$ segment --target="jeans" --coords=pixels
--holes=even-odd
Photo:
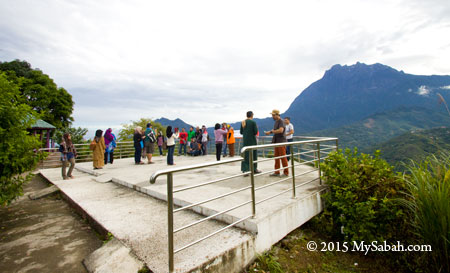
[[[289,162],[291,154],[290,149],[291,148],[288,144],[286,147],[286,155],[290,155],[289,156],[287,159]],[[287,139],[287,142],[293,142],[293,139]]]
[[[202,147],[201,145],[202,153],[203,155],[207,155],[207,148],[208,142],[202,142]]]
[[[222,146],[223,144],[219,142],[220,143],[216,143],[216,157],[217,161],[220,161],[222,149]]]
[[[160,155],[162,156],[163,155],[162,146],[160,146],[158,145]]]
[[[223,145],[223,155],[226,156],[227,154],[227,144],[225,140],[224,141],[222,147]]]
[[[179,153],[177,154],[181,155],[183,149],[184,152],[184,155],[186,155],[186,144],[182,144],[180,143],[179,149]]]
[[[74,168],[75,164],[75,159],[73,156],[72,158],[62,161],[62,177],[65,179],[67,179],[67,177],[71,177],[72,176],[72,172]],[[70,166],[68,171],[66,175],[66,169],[69,164],[70,162]]]
[[[173,146],[167,146],[168,151],[167,154],[167,163],[168,165],[172,165],[174,164],[173,159],[174,152],[175,146],[176,145],[171,145]]]
[[[114,153],[113,150],[110,152],[105,152],[104,156],[104,160],[105,166],[108,162],[109,163],[113,164],[113,157]]]
[[[135,163],[137,164],[141,162],[141,159],[142,149],[140,145],[139,146],[135,146]]]

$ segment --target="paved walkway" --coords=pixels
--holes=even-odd
[[[155,164],[135,165],[132,158],[116,160],[101,170],[92,171],[92,163],[79,163],[74,174],[76,178],[71,180],[61,180],[60,169],[47,169],[41,171],[42,175],[54,183],[68,196],[80,206],[92,217],[116,237],[130,247],[140,259],[144,261],[155,272],[164,272],[168,271],[167,260],[167,203],[158,199],[165,199],[167,189],[165,177],[160,177],[154,185],[149,184],[150,175],[158,170],[168,168],[165,157],[154,157]],[[240,245],[247,244],[253,240],[253,235],[237,228],[231,228],[175,255],[175,264],[178,271],[185,271],[207,262],[208,260]],[[174,197],[180,204],[190,204],[200,201],[250,185],[250,177],[239,177],[204,187],[178,193]],[[174,189],[240,173],[240,162],[204,169],[200,169],[174,175]],[[246,223],[248,230],[257,231],[257,222],[295,202],[292,198],[292,192],[290,191],[268,201],[257,205],[257,217]],[[211,219],[177,234],[174,239],[176,249],[227,225]],[[209,215],[213,212],[223,210],[251,199],[250,189],[228,197],[199,206],[195,210],[202,214]],[[257,201],[293,187],[290,179],[282,183],[257,191],[256,195]],[[182,211],[175,214],[175,229],[202,218],[199,214],[189,211]],[[175,156],[176,167],[216,160],[214,156],[195,157]],[[222,220],[228,222],[251,214],[251,207],[249,205],[228,213]],[[307,196],[321,188],[317,180],[297,189],[297,197]],[[317,171],[311,172],[313,168],[306,166],[298,166],[295,173],[310,172],[297,180],[297,184],[317,178]],[[271,177],[266,174],[256,179],[256,187],[266,185],[280,179]],[[259,169],[266,171],[273,169],[273,159],[260,164]]]

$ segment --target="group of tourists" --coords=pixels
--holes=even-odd
[[[105,164],[110,163],[112,164],[114,159],[114,150],[117,145],[116,142],[116,136],[112,133],[112,129],[108,128],[103,136],[103,130],[97,130],[94,138],[90,144],[89,149],[93,151],[93,165],[94,169],[102,169]],[[72,174],[75,164],[75,159],[77,156],[77,152],[72,142],[70,133],[64,133],[62,141],[59,146],[59,150],[61,154],[62,168],[62,176],[64,180],[74,178]],[[69,170],[66,172],[67,166],[70,164]]]
[[[145,164],[141,160],[141,156],[144,151],[148,159],[147,164],[153,164],[152,155],[154,151],[154,144],[158,146],[160,155],[163,156],[163,150],[167,150],[167,165],[175,165],[174,160],[174,155],[176,140],[179,140],[179,144],[178,155],[183,155],[196,156],[208,154],[208,143],[210,139],[206,126],[198,127],[195,129],[191,126],[187,133],[184,127],[180,130],[171,126],[167,126],[165,136],[161,131],[155,130],[150,122],[144,132],[140,126],[136,127],[133,138],[135,151],[135,164]],[[222,149],[225,157],[227,152],[226,148],[229,147],[230,156],[234,156],[234,148],[235,140],[233,127],[224,123],[222,125],[216,124],[214,133],[215,137],[216,151],[216,159],[220,160]]]
[[[162,131],[155,130],[150,122],[146,127],[145,132],[139,125],[135,128],[133,139],[135,152],[134,156],[136,165],[145,164],[141,159],[147,157],[147,164],[153,164],[152,157],[154,152],[155,144],[158,146],[160,156],[163,156],[163,150],[167,150],[167,165],[175,165],[174,160],[174,155],[176,140],[179,139],[179,146],[178,155],[184,154],[192,156],[207,155],[208,140],[210,140],[206,126],[199,127],[197,126],[195,130],[192,125],[187,133],[184,127],[179,132],[179,129],[168,126],[164,135]],[[102,169],[105,164],[109,163],[113,164],[114,150],[116,146],[116,137],[109,127],[103,136],[103,130],[97,130],[94,138],[90,144],[89,148],[93,151],[93,165],[94,169]],[[226,157],[228,148],[230,157],[235,156],[235,143],[234,128],[228,124],[224,123],[215,123],[214,132],[216,151],[216,160],[220,161],[222,153]],[[267,135],[273,134],[272,143],[293,142],[294,127],[290,122],[290,117],[281,118],[279,110],[274,109],[271,113],[272,117],[275,121],[273,129],[264,133]],[[59,148],[61,155],[63,179],[73,178],[72,173],[75,163],[77,152],[73,144],[69,133],[65,133]],[[248,111],[246,115],[246,119],[241,122],[240,132],[243,137],[243,147],[248,146],[257,145],[258,128],[256,123],[253,119],[253,111]],[[282,169],[284,177],[289,175],[288,163],[289,157],[285,156],[290,153],[289,145],[287,146],[278,146],[274,148],[275,166],[275,171],[270,176],[281,176],[280,171]],[[245,173],[250,172],[250,159],[249,152],[244,153],[244,159],[241,164],[241,171]],[[254,162],[257,160],[257,151],[253,149],[252,154]],[[255,174],[261,172],[257,167],[257,163],[253,165]],[[70,168],[66,174],[66,169],[70,163]],[[279,168],[281,164],[284,168]]]

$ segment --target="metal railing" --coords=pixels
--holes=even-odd
[[[320,161],[325,159],[328,153],[338,149],[338,138],[301,137],[296,137],[296,139],[302,138],[307,140],[288,142],[276,144],[265,144],[243,147],[241,151],[241,156],[237,158],[168,169],[158,171],[152,174],[149,183],[154,184],[159,176],[163,175],[167,175],[167,194],[168,216],[168,244],[169,272],[174,272],[174,255],[181,251],[205,240],[227,229],[237,225],[248,219],[256,216],[256,205],[274,198],[287,192],[291,191],[294,199],[296,196],[296,189],[318,180],[319,179],[321,185]],[[244,156],[248,152],[250,171],[205,182],[173,190],[174,185],[173,174],[183,172],[244,161]],[[222,228],[177,249],[174,249],[174,234],[183,230],[187,229],[211,219],[216,219],[223,214],[242,207],[251,203],[251,213],[235,221]],[[174,199],[173,194],[213,184],[244,176],[250,176],[249,185],[238,189],[178,208],[174,209]],[[224,210],[217,212],[202,219],[185,225],[174,230],[174,215],[175,213],[189,209],[193,210],[197,206],[248,190],[250,191],[249,195],[251,198],[241,203],[231,206]],[[274,170],[257,173],[254,167],[255,163],[263,162],[269,160],[280,160],[289,157],[291,164],[275,170],[280,171],[290,168],[292,172],[292,178],[288,177],[259,187],[255,187],[255,178],[270,173],[274,172]],[[273,195],[257,201],[256,198],[256,192],[263,189],[289,180],[292,179],[292,188],[287,189]],[[266,151],[268,149],[289,146],[291,153],[288,155],[266,158],[265,155],[270,156],[270,153]],[[317,171],[318,171],[318,177],[296,185],[296,178]],[[295,174],[295,167],[299,167],[303,165],[311,165],[314,169],[303,172],[299,174]],[[263,159],[258,160],[254,158],[252,151],[263,155]],[[333,145],[323,143],[333,142]],[[269,138],[263,137],[263,141]],[[307,158],[314,158],[308,161]]]
[[[125,158],[134,157],[134,141],[123,141],[121,142],[117,142],[117,146],[114,150],[114,158],[118,159]],[[46,157],[41,163],[41,167],[52,166],[59,166],[61,163],[60,156],[58,148],[43,148],[39,149],[39,153],[45,153],[50,156],[53,152],[57,154],[50,157]],[[76,159],[77,162],[88,162],[92,161],[92,152],[89,148],[90,143],[85,143],[83,144],[74,144],[77,151],[78,155]],[[235,154],[238,154],[242,146],[242,137],[236,137],[235,150]],[[215,151],[215,143],[213,139],[208,142],[207,149],[211,155],[211,151]],[[265,144],[270,137],[263,136],[258,138],[258,142]],[[174,154],[179,154],[179,139],[175,146]],[[159,151],[157,147],[155,147],[154,155],[158,155]],[[229,155],[229,147],[227,150]]]
[[[134,157],[134,145],[132,141],[126,141],[124,142],[117,142],[117,146],[114,150],[114,157],[119,159],[123,158]],[[87,144],[74,144],[74,146],[77,151],[77,155],[76,162],[87,162],[92,161],[92,152],[89,148],[90,144],[86,143]],[[60,157],[59,148],[42,148],[38,150],[41,153],[45,153],[49,154],[56,153],[53,157],[50,157],[44,160],[41,164],[50,165],[54,165],[61,162]]]

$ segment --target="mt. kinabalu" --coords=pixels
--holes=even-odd
[[[370,115],[396,109],[400,107],[418,106],[427,108],[431,111],[445,111],[444,106],[438,105],[438,92],[444,97],[446,101],[450,101],[450,76],[422,76],[407,74],[402,71],[398,71],[388,66],[380,64],[367,65],[359,62],[354,65],[348,66],[335,65],[324,74],[323,78],[313,83],[298,96],[282,116],[290,116],[295,127],[296,134],[343,126],[360,120]],[[261,127],[267,127],[267,118],[259,121]]]

